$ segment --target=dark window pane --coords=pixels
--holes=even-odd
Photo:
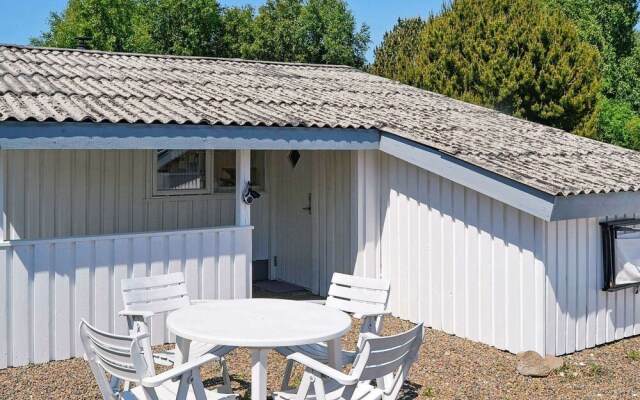
[[[236,150],[216,150],[214,153],[214,192],[231,192],[235,190],[236,182]],[[251,151],[251,179],[252,185],[258,188],[263,187],[264,181],[265,151]]]
[[[206,152],[203,150],[172,150],[165,149],[157,151],[157,191],[184,190],[197,190],[206,188]]]

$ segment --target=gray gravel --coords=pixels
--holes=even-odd
[[[565,367],[546,378],[525,378],[515,373],[516,359],[514,355],[480,344],[428,329],[418,362],[414,365],[404,389],[403,398],[478,399],[617,399],[640,397],[640,337],[632,338],[564,357]],[[86,399],[99,398],[97,387],[86,362],[82,358],[10,369],[0,371],[0,399],[44,399],[55,398]],[[250,353],[244,349],[237,349],[228,356],[234,391],[243,397],[247,397],[250,384]],[[272,351],[269,357],[269,391],[279,388],[284,367],[284,358]],[[408,329],[412,324],[395,318],[385,319],[384,335]],[[215,387],[221,383],[216,364],[203,368],[203,376],[208,387]],[[357,337],[356,327],[344,339],[344,348],[353,348]],[[296,376],[301,376],[298,369]]]

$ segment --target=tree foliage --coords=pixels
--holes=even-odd
[[[171,54],[191,56],[214,56],[220,53],[218,36],[222,33],[221,19],[222,9],[216,0],[142,0],[139,4],[139,15],[140,15],[135,43],[138,45],[137,51],[161,54]]]
[[[125,51],[131,48],[130,40],[134,34],[134,16],[137,11],[137,0],[70,0],[65,10],[61,13],[51,12],[49,20],[49,31],[43,33],[41,37],[32,39],[31,44],[54,47],[73,48],[76,44],[76,37],[91,37],[93,46],[98,49],[110,51]]]
[[[420,29],[418,21],[401,21],[376,50],[372,72],[452,97],[501,110],[507,113],[584,135],[595,136],[597,123],[596,100],[600,87],[600,59],[597,50],[580,40],[575,26],[562,15],[548,13],[539,2],[528,0],[456,0],[444,8],[440,15],[430,17],[417,36],[414,32]]]
[[[636,111],[640,111],[640,107],[633,104],[639,101],[632,97],[634,92],[640,91],[638,84],[638,62],[637,39],[634,30],[639,20],[640,14],[638,8],[640,0],[544,0],[552,12],[561,12],[572,20],[580,32],[581,38],[598,48],[602,57],[603,91],[608,97],[622,99],[631,103]]]
[[[397,23],[391,31],[384,33],[382,45],[375,50],[375,62],[371,68],[371,72],[383,76],[393,76],[393,78],[403,82],[416,82],[418,78],[420,69],[413,63],[418,57],[420,48],[419,43],[419,38],[421,33],[426,25],[426,21],[418,17],[417,18],[399,19]]]
[[[364,24],[357,30],[355,18],[343,0],[309,0],[305,2],[301,0],[267,0],[266,4],[260,7],[254,22],[255,39],[250,47],[249,52],[252,58],[263,60],[275,59],[279,61],[342,64],[363,67],[366,61],[365,55],[370,39],[368,27]]]
[[[634,29],[640,17],[638,9],[640,0],[543,0],[552,12],[561,12],[572,20],[580,32],[581,38],[593,45],[600,51],[603,61],[602,65],[603,89],[598,101],[598,107],[601,112],[598,127],[598,137],[602,140],[630,148],[639,149],[640,133],[638,126],[640,119],[640,41]]]
[[[630,148],[636,150],[640,150],[640,116],[631,107],[627,102],[619,100],[607,98],[606,96],[601,96],[599,103],[601,110],[599,125],[599,139],[620,146]]]
[[[101,50],[164,54],[252,58],[262,60],[344,64],[360,67],[365,65],[365,53],[370,42],[368,28],[365,24],[358,28],[354,16],[344,0],[269,0],[256,12],[251,6],[222,8],[216,0],[70,0],[64,12],[51,14],[48,31],[38,38],[31,39],[33,44],[56,47],[75,47],[77,36],[92,36],[91,47]]]

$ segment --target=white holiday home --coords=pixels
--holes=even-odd
[[[78,356],[83,352],[75,331],[81,317],[108,331],[126,332],[126,322],[116,314],[121,309],[120,280],[128,277],[184,270],[191,298],[250,298],[252,275],[295,283],[323,296],[333,271],[392,279],[391,308],[396,316],[509,351],[533,350],[560,355],[640,333],[640,301],[634,292],[634,282],[613,282],[605,270],[612,247],[605,246],[600,221],[633,218],[640,210],[640,154],[519,119],[345,67],[141,55],[0,45],[0,217],[0,368]],[[170,339],[161,319],[152,324],[153,341],[160,344]],[[248,180],[262,196],[247,206],[242,197]]]

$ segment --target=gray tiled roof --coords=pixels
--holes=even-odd
[[[480,167],[553,195],[562,195],[640,190],[640,153],[575,136],[560,130],[508,116],[499,112],[455,100],[346,67],[258,62],[237,60],[122,54],[0,45],[0,121],[79,121],[124,123],[177,123],[359,128],[375,128],[428,146]]]

